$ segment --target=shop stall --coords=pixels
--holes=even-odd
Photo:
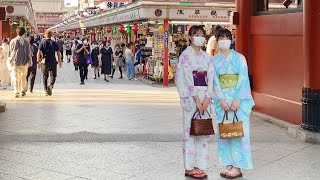
[[[88,28],[95,29],[101,29],[100,34],[106,39],[110,39],[113,46],[119,43],[125,43],[132,42],[136,45],[141,45],[143,61],[145,63],[144,74],[146,78],[158,81],[163,81],[163,85],[167,86],[170,79],[173,79],[179,55],[177,40],[182,39],[187,40],[187,32],[190,27],[195,24],[200,25],[204,25],[208,32],[211,32],[212,25],[217,24],[229,24],[230,14],[235,8],[233,3],[217,3],[185,4],[178,2],[173,2],[167,3],[161,2],[139,1],[134,3],[82,20],[71,23],[56,26],[51,29],[59,32],[78,29],[87,30]],[[96,39],[97,33],[92,30],[91,39]]]

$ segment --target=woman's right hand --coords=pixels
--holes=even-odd
[[[221,106],[224,111],[229,111],[230,109],[229,105],[228,104],[225,100],[219,100],[219,102]]]

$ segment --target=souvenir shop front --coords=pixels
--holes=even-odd
[[[208,4],[202,4],[198,6],[188,6],[182,5],[178,2],[164,6],[161,2],[140,1],[102,14],[60,27],[54,27],[53,29],[59,32],[71,30],[76,31],[82,30],[84,35],[86,31],[90,35],[90,39],[94,40],[109,39],[113,47],[115,44],[131,42],[142,47],[142,53],[144,68],[139,68],[146,78],[157,81],[163,81],[163,85],[167,86],[170,80],[174,79],[175,72],[178,61],[179,53],[178,40],[181,39],[187,40],[187,33],[190,27],[195,24],[204,26],[209,35],[214,24],[229,24],[230,14],[234,9],[234,5],[230,4],[220,4],[222,7],[215,6]]]

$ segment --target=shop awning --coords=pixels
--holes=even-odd
[[[139,1],[120,8],[116,9],[82,20],[71,23],[61,23],[51,28],[53,30],[58,32],[75,29],[92,27],[123,23],[135,21],[138,21],[142,19],[149,19],[158,20],[164,19],[175,20],[188,21],[211,22],[229,22],[229,18],[230,14],[236,8],[234,3],[200,3],[194,4],[197,6],[192,6],[192,4],[184,4],[180,2],[160,2],[146,1],[142,0],[144,1]]]

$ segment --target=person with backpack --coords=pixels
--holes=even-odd
[[[37,55],[37,61],[41,63],[42,67],[43,75],[43,79],[44,89],[47,97],[52,95],[52,90],[54,86],[57,74],[57,64],[59,64],[60,69],[62,67],[62,63],[61,54],[59,50],[58,44],[54,41],[50,39],[53,35],[52,31],[47,30],[44,34],[45,39],[43,40],[39,46],[39,49]],[[48,86],[48,80],[50,74],[50,81]],[[56,54],[58,58],[58,62],[57,62],[56,58]]]

